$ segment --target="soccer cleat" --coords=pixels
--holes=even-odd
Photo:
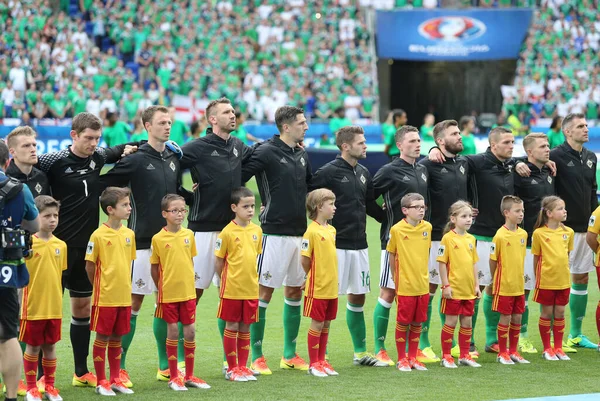
[[[581,348],[596,349],[598,348],[598,344],[591,342],[586,336],[582,334],[578,336],[573,338],[570,334],[567,341],[567,345],[574,348]]]
[[[272,372],[267,365],[264,356],[261,356],[261,357],[253,361],[250,367],[251,371],[252,369],[253,374],[266,375],[270,375],[273,373]]]
[[[257,381],[257,378],[255,377],[253,372],[249,368],[245,366],[240,366],[242,367],[238,367],[245,378],[246,376],[247,381]]]
[[[380,363],[380,364],[376,366],[394,366],[394,362],[390,359],[385,349],[381,349],[377,354],[375,357]]]
[[[170,373],[169,369],[161,370],[160,369],[157,371],[156,378],[159,381],[167,382],[170,381]]]
[[[567,345],[567,342],[563,341],[563,345],[562,348],[565,353],[576,353],[578,352],[576,348],[570,347],[572,346]]]
[[[25,396],[27,393],[27,387],[23,380],[20,380],[18,386],[17,395],[20,396]],[[43,391],[39,389],[39,385],[38,387],[38,392],[39,390],[41,394]],[[6,386],[4,386],[4,391],[6,394]]]
[[[537,349],[533,346],[532,342],[527,338],[520,337],[518,345],[519,350],[523,353],[527,353],[532,354],[538,353]]]
[[[37,379],[36,385],[41,394],[44,394],[45,392],[45,377],[43,374],[38,381]],[[26,393],[26,386],[23,382],[23,386]],[[20,381],[19,386],[21,386],[21,382]]]
[[[116,379],[111,382],[111,388],[115,393],[118,392],[124,394],[134,394],[134,393],[131,389],[127,388],[123,382],[119,379]]]
[[[477,359],[479,356],[480,355],[477,349],[477,348],[474,343],[470,343],[470,346],[469,350],[470,354],[473,359]]]
[[[168,386],[171,389],[175,391],[187,391],[188,389],[185,385],[183,377],[179,376],[178,377],[174,379],[169,381]]]
[[[328,375],[319,361],[316,363],[312,364],[309,366],[308,373],[309,374],[316,377],[328,377]]]
[[[473,367],[474,368],[478,368],[482,366],[474,360],[470,355],[465,355],[459,359],[459,364],[465,366]]]
[[[530,362],[521,356],[518,352],[515,352],[510,354],[510,357],[513,362],[520,364],[529,364]]]
[[[499,353],[499,348],[498,343],[495,343],[490,346],[486,345],[485,348],[485,352],[490,353]]]
[[[28,401],[42,401],[42,397],[38,389],[36,388],[29,390],[26,393],[25,400]]]
[[[338,376],[339,374],[338,372],[334,370],[334,368],[330,365],[328,361],[322,361],[321,364],[324,371],[330,376]]]
[[[445,356],[444,354],[441,360],[441,366],[447,368],[457,368],[457,366],[454,361],[454,358],[450,355],[446,354]]]
[[[203,380],[197,377],[193,376],[189,376],[184,379],[185,385],[185,386],[190,387],[202,389],[209,389],[212,387],[209,385]]]
[[[378,362],[375,357],[375,356],[367,352],[362,352],[358,353],[354,353],[353,362],[353,364],[357,366],[361,365],[362,366],[375,366]]]
[[[542,354],[542,358],[548,361],[558,361],[559,359],[551,348],[547,348]]]
[[[98,394],[102,396],[116,396],[116,394],[112,389],[109,382],[106,380],[102,380],[97,384],[95,392]]]
[[[45,389],[44,396],[47,400],[52,401],[63,401],[63,399],[59,394],[59,390],[57,389],[53,386],[46,386]]]
[[[181,376],[185,376],[185,361],[180,361],[182,362],[178,362],[178,369],[179,373]]]
[[[75,374],[74,375],[72,381],[72,385],[75,387],[97,387],[98,385],[97,379],[95,375],[93,373],[89,372],[79,377]]]
[[[419,371],[426,371],[428,370],[423,363],[419,362],[418,360],[414,358],[410,358],[409,361],[409,363],[412,369]]]
[[[222,373],[225,375],[229,369],[227,361],[223,361],[222,369]]]
[[[499,353],[497,357],[497,362],[504,365],[514,365],[514,363],[511,357],[507,352],[502,352],[504,353]]]
[[[398,362],[396,365],[397,369],[402,372],[409,372],[412,370],[408,358],[404,358],[399,361]]]
[[[227,371],[225,378],[225,379],[229,381],[240,382],[247,382],[248,380],[246,376],[243,371],[241,371],[239,367],[235,367]]]
[[[418,350],[417,353],[417,361],[421,363],[432,363],[439,362],[440,358],[435,354],[432,348],[433,347],[427,347],[422,350]]]
[[[282,369],[295,370],[299,370],[304,371],[308,370],[309,366],[297,353],[293,358],[289,359],[282,358],[280,362],[280,368]]]
[[[119,379],[127,388],[131,388],[133,387],[133,383],[131,382],[130,377],[127,370],[123,369],[120,369],[119,378]]]
[[[451,350],[451,356],[454,358],[460,358],[460,349],[459,345],[455,345]],[[479,354],[476,349],[474,352],[470,353],[471,358],[474,359],[478,359],[479,355]]]
[[[554,352],[557,358],[562,361],[568,361],[571,359],[566,354],[561,348],[557,348],[559,349],[554,349]]]

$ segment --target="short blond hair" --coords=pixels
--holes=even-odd
[[[16,144],[17,138],[24,136],[31,137],[36,137],[37,135],[35,131],[31,127],[27,126],[21,126],[16,128],[9,133],[6,138],[6,142],[9,148],[13,148],[18,145]]]
[[[531,133],[524,137],[523,142],[523,147],[526,151],[531,148],[534,144],[536,139],[542,139],[548,142],[549,141],[547,135],[543,133]]]
[[[336,198],[334,193],[330,190],[325,188],[321,188],[313,191],[308,194],[306,202],[306,206],[310,220],[315,220],[317,217],[319,208],[322,207],[325,202],[331,200],[335,201]]]

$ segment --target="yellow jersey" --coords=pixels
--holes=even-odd
[[[496,233],[490,246],[490,259],[497,262],[497,266],[493,280],[493,294],[497,294],[503,296],[518,296],[524,294],[524,262],[526,254],[527,232],[519,227],[516,231],[509,230],[506,226],[502,226]]]
[[[600,206],[595,210],[590,217],[588,227],[588,231],[598,236],[600,233]],[[600,247],[594,251],[594,263],[596,267],[600,266]]]
[[[309,225],[302,239],[301,251],[301,255],[311,258],[311,266],[307,276],[305,291],[305,296],[318,299],[334,299],[338,297],[338,270],[335,240],[336,231],[334,227],[330,225],[323,226],[313,220]]]
[[[536,288],[543,289],[557,290],[570,288],[569,252],[573,250],[574,236],[574,231],[570,228],[561,224],[557,229],[551,229],[546,226],[541,227],[533,231],[531,253],[538,256],[538,262],[535,267],[536,275]]]
[[[62,272],[67,269],[67,244],[53,235],[47,242],[36,235],[32,235],[31,257],[25,261],[30,277],[29,284],[22,290],[21,319],[26,320],[62,319]]]
[[[432,225],[428,222],[424,220],[413,226],[403,219],[392,227],[390,231],[390,238],[387,245],[387,251],[395,255],[395,275],[394,273],[396,291],[397,295],[406,296],[420,296],[429,293],[429,271],[428,267],[431,244],[431,237]]]
[[[476,298],[475,291],[474,265],[479,260],[477,255],[475,238],[470,234],[459,235],[453,229],[443,236],[438,251],[437,261],[446,264],[449,283],[451,287],[453,299],[465,300]]]
[[[136,259],[136,252],[135,235],[133,231],[123,225],[116,230],[103,223],[91,236],[86,251],[85,260],[92,262],[96,265],[93,284],[92,305],[97,306],[108,306],[112,307],[123,306],[131,306],[131,273],[132,261]]]
[[[257,266],[257,256],[262,253],[262,229],[251,221],[245,228],[232,221],[220,232],[215,245],[215,256],[224,259],[225,263],[221,274],[220,297],[228,299],[258,299],[259,293]]]
[[[153,236],[152,241],[152,251],[150,263],[159,265],[159,273],[158,292],[157,303],[171,303],[187,301],[196,298],[195,287],[195,273],[192,259],[197,253],[193,231],[182,227],[178,232],[173,233],[164,228],[160,232]]]

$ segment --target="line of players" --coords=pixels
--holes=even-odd
[[[501,217],[485,218],[498,213],[486,213],[486,207],[492,209],[489,197],[506,195],[490,192],[514,192],[511,155],[514,139],[500,129],[490,133],[490,150],[473,158],[456,156],[460,149],[460,134],[453,124],[436,126],[435,137],[444,161],[439,165],[426,161],[416,164],[420,142],[416,129],[405,125],[395,137],[403,155],[381,169],[373,180],[358,160],[366,156],[366,146],[361,128],[354,126],[337,134],[341,155],[312,176],[306,152],[299,146],[308,127],[301,109],[286,107],[279,109],[277,125],[281,134],[252,150],[228,135],[235,129],[235,114],[228,99],[220,99],[207,107],[207,118],[212,126],[208,135],[185,146],[183,159],[166,147],[171,120],[156,108],[149,109],[142,121],[149,134],[149,142],[119,164],[101,180],[99,173],[103,165],[117,160],[131,146],[106,149],[97,148],[102,125],[84,113],[74,118],[72,135],[74,143],[68,150],[40,156],[39,165],[46,174],[53,193],[63,204],[57,235],[65,239],[70,250],[65,284],[72,296],[71,336],[76,364],[73,385],[96,385],[85,363],[89,346],[89,282],[81,266],[85,248],[83,231],[93,231],[97,225],[98,205],[91,201],[113,179],[132,186],[133,210],[129,223],[139,238],[151,238],[156,231],[144,225],[164,221],[155,218],[159,209],[157,199],[177,191],[182,169],[189,168],[198,187],[193,193],[189,227],[195,232],[198,254],[195,259],[197,300],[214,276],[214,258],[211,245],[232,216],[228,207],[231,190],[255,175],[266,207],[261,217],[264,255],[259,258],[259,322],[251,326],[252,368],[255,373],[270,374],[262,352],[266,311],[273,289],[284,285],[284,354],[279,366],[283,368],[307,370],[309,366],[295,352],[300,319],[301,287],[305,277],[300,267],[300,243],[306,226],[303,200],[309,189],[326,186],[335,191],[340,212],[335,216],[333,225],[342,228],[336,237],[340,270],[340,292],[349,294],[346,317],[353,341],[356,364],[379,365],[393,364],[385,352],[384,342],[389,312],[394,295],[387,253],[382,251],[381,295],[374,315],[376,356],[367,352],[363,307],[370,280],[365,232],[366,212],[382,221],[382,247],[386,245],[389,228],[403,217],[399,200],[408,192],[417,192],[432,200],[432,217],[434,242],[436,232],[441,232],[439,218],[449,208],[436,206],[436,202],[450,202],[462,198],[470,199],[480,213],[471,232],[494,235],[489,226],[502,225]],[[591,211],[588,193],[595,195],[595,179],[589,180],[587,170],[595,172],[595,156],[582,146],[587,140],[587,125],[583,116],[570,115],[562,125],[568,142],[555,154],[565,160],[558,170],[557,191],[568,187],[572,196],[564,196],[570,210]],[[125,357],[135,331],[135,321],[144,296],[153,292],[148,266],[149,245],[139,241],[136,261],[133,268],[134,282],[131,328],[123,343],[122,373],[126,376]],[[156,378],[169,380],[166,353],[161,351],[161,337],[166,337],[165,325],[155,318],[154,330],[159,350],[160,368]],[[577,304],[587,297],[587,273],[575,275],[572,296],[582,297]],[[544,174],[547,170],[533,154],[538,147],[531,146],[525,165]],[[586,249],[577,246],[577,234],[585,232],[578,221],[575,253],[585,260]],[[381,194],[386,202],[386,210],[378,209],[374,200]],[[427,349],[427,323],[421,337],[423,354]],[[585,337],[572,334],[572,342],[587,346]],[[592,262],[578,261],[583,270],[593,270]],[[435,267],[431,271],[432,282],[437,277]],[[451,174],[452,180],[444,179],[444,174]],[[578,164],[567,158],[576,156]],[[541,201],[537,194],[533,201]]]

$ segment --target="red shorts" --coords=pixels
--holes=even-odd
[[[397,322],[404,324],[409,324],[413,322],[421,323],[427,321],[427,316],[428,304],[430,295],[428,294],[418,296],[407,296],[397,295]]]
[[[454,316],[455,315],[472,316],[474,313],[475,300],[473,299],[468,300],[448,299],[442,298],[441,303],[441,308],[440,310],[442,314]]]
[[[90,330],[102,335],[108,336],[113,335],[122,336],[130,332],[130,328],[131,306],[114,307],[102,306],[92,306],[92,312],[90,326]]]
[[[246,300],[238,300],[221,298],[217,314],[217,317],[227,322],[241,322],[248,325],[258,322],[258,299]]]
[[[195,324],[196,303],[196,299],[190,299],[192,300],[170,303],[162,303],[158,304],[155,314],[156,317],[161,318],[168,323],[176,323],[180,322],[184,325]]]
[[[494,311],[504,315],[523,314],[525,310],[525,295],[514,296],[510,296],[494,295],[492,309]]]
[[[61,319],[47,319],[43,320],[21,320],[19,336],[19,341],[31,346],[40,346],[46,344],[56,344],[61,338]]]
[[[304,297],[304,316],[309,317],[319,322],[335,320],[337,315],[338,302],[338,298],[332,299],[317,299],[309,297]]]
[[[546,306],[555,305],[564,306],[568,304],[569,300],[570,292],[570,288],[559,290],[540,289],[536,288],[534,294],[534,301],[543,305],[548,305]]]

